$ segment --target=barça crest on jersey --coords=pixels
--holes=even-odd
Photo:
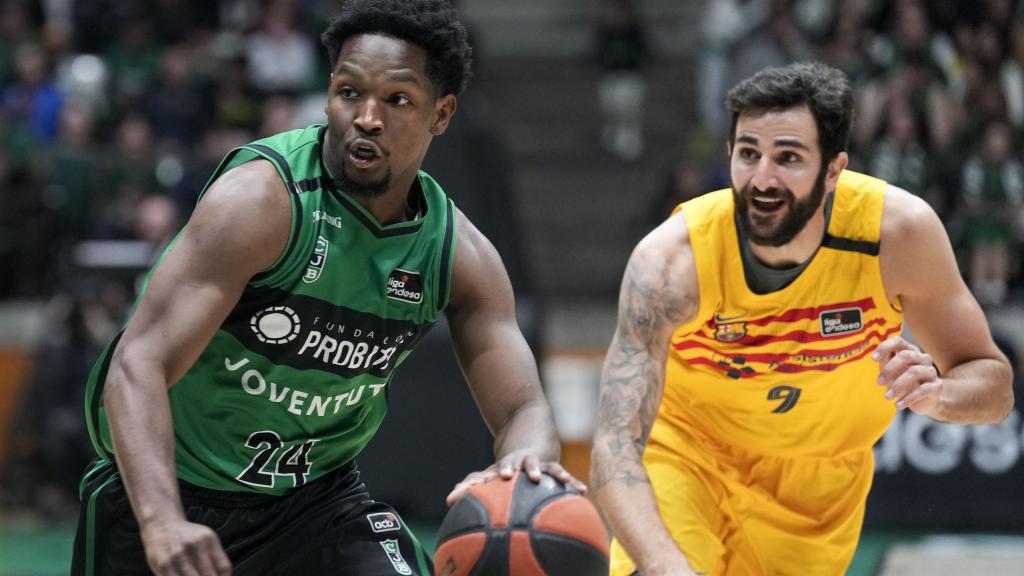
[[[721,342],[734,342],[743,338],[746,334],[746,322],[741,321],[739,322],[731,322],[716,325],[715,339]]]

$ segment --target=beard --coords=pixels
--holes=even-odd
[[[342,137],[336,137],[333,133],[329,133],[330,140],[325,140],[321,154],[323,159],[329,170],[336,188],[354,197],[373,198],[380,196],[389,189],[391,178],[391,171],[389,167],[383,176],[376,180],[355,179],[349,172],[344,159],[348,151],[345,145],[336,145],[335,142],[343,142]]]
[[[380,196],[387,191],[390,185],[391,177],[390,169],[386,172],[384,176],[376,180],[366,181],[358,181],[350,176],[343,162],[339,170],[333,171],[335,175],[334,180],[335,186],[341,190],[352,196],[366,198],[374,198]]]
[[[772,247],[782,246],[793,240],[803,229],[821,205],[825,194],[824,185],[827,168],[823,166],[819,172],[809,196],[803,200],[797,200],[791,190],[784,188],[774,188],[758,191],[760,196],[783,200],[783,205],[778,211],[785,214],[779,218],[774,214],[767,217],[750,214],[749,206],[754,193],[753,188],[749,185],[739,192],[733,183],[733,195],[735,207],[742,232],[753,244]]]

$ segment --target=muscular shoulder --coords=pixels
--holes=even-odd
[[[941,228],[941,223],[934,211],[924,199],[898,187],[888,185],[886,189],[880,235],[880,239],[884,249],[887,243],[891,249],[900,241],[912,240],[922,232],[926,233],[937,225]]]
[[[511,299],[512,292],[510,282],[500,256],[493,244],[470,220],[460,209],[456,211],[456,242],[452,274],[451,306],[455,309],[475,301],[506,296]]]
[[[188,223],[188,235],[211,251],[212,255],[255,273],[270,266],[282,252],[290,232],[292,209],[286,188],[273,165],[266,160],[255,160],[233,168],[219,177],[203,195]]]
[[[456,224],[456,252],[458,256],[466,264],[474,263],[487,256],[494,248],[490,241],[460,209],[455,208]]]
[[[272,163],[266,160],[254,160],[240,165],[226,172],[214,181],[204,195],[197,208],[208,207],[226,207],[232,204],[236,209],[243,206],[249,211],[253,211],[261,216],[261,222],[271,223],[275,215],[268,213],[274,209],[288,208],[286,215],[290,222],[290,202],[286,188]]]
[[[621,300],[638,297],[649,299],[672,324],[680,324],[690,320],[697,312],[699,304],[699,289],[693,250],[685,218],[681,212],[677,212],[656,228],[637,244],[630,258],[623,281]]]
[[[692,290],[695,294],[697,288],[694,259],[690,236],[685,217],[681,211],[670,217],[644,237],[636,246],[630,259],[630,268],[651,267],[671,276],[673,280],[692,280]],[[686,282],[686,288],[690,288],[690,282]]]
[[[903,293],[911,279],[917,277],[920,268],[936,264],[930,257],[950,253],[948,236],[936,213],[924,199],[897,187],[887,186],[880,233],[880,255],[883,279],[891,300]]]

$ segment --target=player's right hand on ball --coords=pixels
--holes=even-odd
[[[205,525],[181,520],[149,527],[141,532],[149,567],[158,576],[226,576],[231,574],[231,564],[216,533]]]

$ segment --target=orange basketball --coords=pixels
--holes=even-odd
[[[536,485],[524,473],[517,473],[510,481],[498,479],[472,486],[467,494],[458,500],[448,512],[438,532],[438,545],[435,556],[435,568],[437,576],[604,576],[608,574],[609,535],[595,507],[579,493],[546,474]]]

